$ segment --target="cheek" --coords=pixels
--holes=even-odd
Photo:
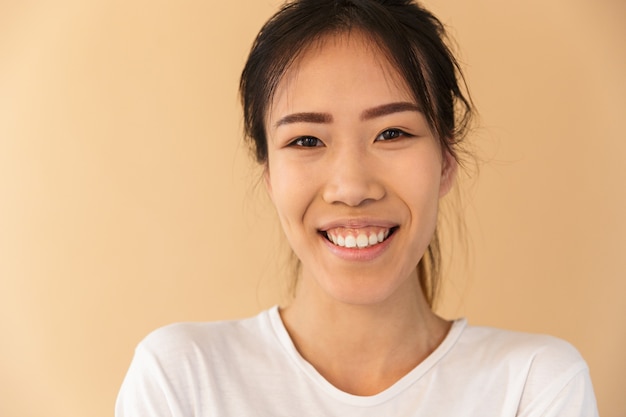
[[[286,234],[290,234],[291,230],[295,228],[300,227],[307,209],[315,195],[310,175],[305,175],[302,169],[297,169],[288,164],[281,163],[279,161],[269,165],[268,188],[272,200]]]
[[[409,229],[414,238],[412,251],[419,254],[431,240],[437,225],[439,201],[439,187],[441,175],[441,167],[436,159],[424,158],[415,158],[411,164],[404,165],[402,169],[395,172],[396,193],[407,208],[408,222]]]
[[[419,207],[424,206],[436,206],[438,201],[441,176],[441,164],[434,153],[430,153],[425,155],[419,154],[414,157],[405,158],[401,161],[395,161],[395,163],[388,166],[387,172],[393,172],[394,179],[389,181],[397,186],[398,192],[404,194],[408,202]]]

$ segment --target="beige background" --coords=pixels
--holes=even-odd
[[[153,328],[175,321],[235,318],[250,315],[280,300],[285,275],[279,232],[241,140],[240,112],[236,94],[238,76],[254,34],[279,3],[275,0],[220,1],[70,0],[55,1],[0,2],[0,417],[61,417],[108,416],[136,343]],[[453,30],[482,119],[472,138],[484,161],[478,181],[466,185],[464,204],[470,246],[468,262],[462,262],[464,250],[455,244],[441,313],[448,317],[467,316],[471,322],[557,335],[576,344],[589,363],[603,417],[626,417],[626,279],[625,124],[626,110],[626,3],[621,0],[530,0],[518,3],[495,0],[432,0],[427,3]]]

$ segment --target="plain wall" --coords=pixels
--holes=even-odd
[[[57,417],[109,416],[135,345],[152,329],[174,321],[227,319],[248,316],[281,300],[288,274],[280,232],[243,142],[237,95],[238,77],[255,33],[280,3],[273,0],[249,0],[240,2],[116,0],[106,1],[61,0],[56,2],[0,2],[0,416]],[[477,180],[462,180],[469,257],[461,244],[453,245],[440,312],[447,317],[467,316],[471,323],[553,334],[574,343],[589,363],[602,417],[626,417],[626,303],[622,300],[626,291],[626,220],[626,139],[623,126],[626,115],[626,3],[619,0],[529,0],[524,2],[433,0],[426,2],[452,30],[481,119],[471,139],[483,161]]]

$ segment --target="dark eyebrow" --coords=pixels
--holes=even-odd
[[[422,111],[420,107],[413,103],[407,102],[397,102],[395,103],[391,103],[379,106],[369,109],[365,110],[361,115],[361,120],[367,120],[388,115],[391,114],[400,112],[411,111],[421,112]]]
[[[331,115],[326,113],[302,112],[304,113],[298,113],[292,114],[285,116],[276,122],[275,127],[276,128],[283,125],[294,123],[322,123],[326,124],[331,123],[333,119]]]
[[[395,113],[409,111],[414,111],[421,112],[421,108],[415,104],[408,102],[398,102],[381,105],[364,111],[361,115],[361,120],[367,120]],[[297,123],[318,123],[325,124],[332,123],[333,119],[332,115],[326,113],[302,112],[288,115],[283,117],[275,123],[274,127],[276,128],[283,125]]]

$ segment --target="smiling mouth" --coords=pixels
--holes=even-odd
[[[353,249],[363,249],[377,245],[383,242],[391,236],[397,229],[397,227],[388,228],[374,227],[368,227],[366,228],[357,229],[335,228],[326,231],[320,232],[328,241],[339,247],[343,247]]]

